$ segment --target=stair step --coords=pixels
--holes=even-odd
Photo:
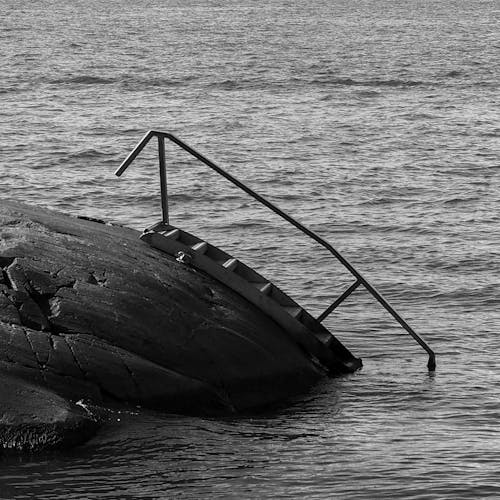
[[[300,315],[302,314],[303,310],[300,306],[283,306],[283,309],[289,314],[296,319],[299,319]]]
[[[329,345],[332,338],[332,337],[328,332],[324,331],[322,332],[315,332],[314,334],[323,344],[328,345]]]
[[[208,247],[205,253],[207,257],[221,265],[229,259],[231,258],[231,256],[217,247],[213,245],[208,245]]]
[[[235,258],[231,258],[222,263],[222,265],[223,267],[230,271],[232,271],[236,268],[238,264],[238,260]]]
[[[170,230],[160,232],[163,236],[170,239],[177,240],[179,239],[181,233],[179,229],[177,227],[176,229]]]
[[[191,246],[192,249],[197,252],[204,254],[206,251],[208,247],[208,243],[204,241],[201,241]]]
[[[252,286],[253,284],[259,291],[265,295],[269,295],[272,290],[273,286],[274,285],[270,282],[252,282]]]

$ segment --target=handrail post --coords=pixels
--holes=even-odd
[[[165,155],[165,139],[163,135],[157,134],[158,144],[158,155],[159,159],[160,181],[161,194],[162,214],[162,220],[165,224],[169,223],[168,196],[167,185],[167,177]]]

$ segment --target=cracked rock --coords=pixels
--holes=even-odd
[[[138,231],[67,216],[50,211],[0,200],[0,378],[10,375],[53,392],[71,402],[84,398],[101,404],[136,404],[161,410],[187,413],[232,412],[276,403],[306,389],[322,375],[312,361],[277,324],[236,293],[210,277],[184,266],[140,240]]]

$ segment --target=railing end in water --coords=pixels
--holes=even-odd
[[[428,371],[430,372],[434,372],[436,369],[436,365],[435,354],[433,353],[429,355],[428,365],[427,363]]]

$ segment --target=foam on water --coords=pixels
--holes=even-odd
[[[120,181],[111,174],[148,128],[173,132],[329,240],[364,272],[438,353],[436,375],[426,374],[426,357],[365,292],[358,291],[326,323],[364,362],[364,368],[353,376],[327,381],[286,409],[222,421],[138,413],[120,415],[90,443],[66,455],[37,457],[0,463],[0,498],[292,498],[497,498],[500,494],[497,473],[500,460],[499,411],[499,248],[500,166],[498,160],[499,5],[495,0],[425,2],[313,0],[255,2],[231,1],[47,1],[3,0],[0,36],[3,57],[0,75],[1,196],[77,214],[102,218],[142,229],[158,219],[160,210],[154,148],[148,148]],[[179,151],[168,148],[172,222],[223,247],[277,282],[311,311],[320,313],[351,280],[322,250]]]

